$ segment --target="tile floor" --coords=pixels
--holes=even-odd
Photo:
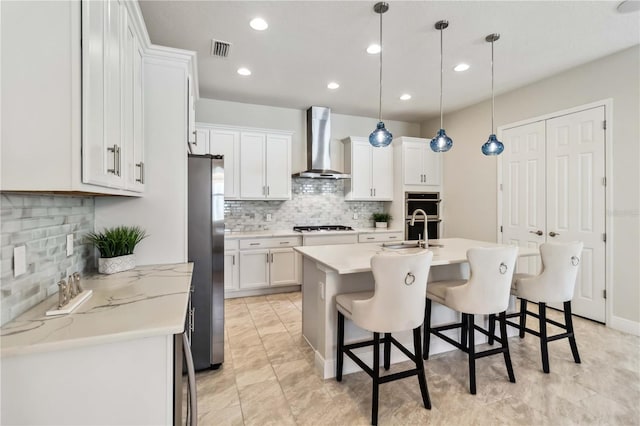
[[[577,317],[574,322],[582,364],[574,364],[567,339],[550,343],[550,375],[541,372],[538,339],[528,334],[524,341],[515,336],[509,340],[517,383],[508,383],[502,356],[483,358],[477,362],[478,392],[475,396],[468,394],[467,356],[458,351],[437,355],[424,362],[433,409],[426,411],[422,405],[417,379],[412,377],[382,385],[380,389],[379,423],[399,425],[415,424],[478,425],[514,424],[545,425],[593,424],[602,425],[640,425],[640,338],[619,332]],[[256,297],[230,299],[225,302],[225,362],[219,370],[197,373],[199,425],[330,425],[366,425],[370,422],[371,379],[363,372],[345,376],[340,384],[333,379],[323,380],[312,370],[313,353],[301,335],[301,296],[299,292]],[[409,366],[409,362],[392,366],[392,371]]]

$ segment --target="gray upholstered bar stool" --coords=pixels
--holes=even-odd
[[[408,254],[401,254],[394,252],[378,254],[371,258],[371,267],[375,284],[375,291],[340,294],[336,296],[336,305],[338,312],[337,360],[336,381],[342,381],[343,358],[345,353],[373,379],[371,424],[377,424],[378,410],[378,389],[380,384],[412,376],[417,375],[425,408],[430,409],[431,407],[421,353],[420,328],[423,321],[424,299],[433,252],[425,250]],[[397,373],[380,376],[380,362],[379,349],[380,343],[384,343],[384,370],[390,369],[390,355],[392,343],[410,359],[415,362],[415,368]],[[373,340],[349,344],[344,344],[344,325],[345,317],[361,328],[373,332]],[[390,335],[390,333],[413,330],[414,353],[412,353]],[[352,349],[366,346],[373,346],[373,368],[369,367],[353,353]],[[380,340],[380,333],[384,333],[384,337]]]
[[[540,338],[540,343],[543,371],[549,374],[548,342],[564,338],[568,338],[575,364],[581,362],[578,351],[572,323],[571,304],[578,272],[583,243],[578,241],[570,243],[545,243],[540,246],[542,269],[539,275],[515,274],[511,293],[520,299],[520,312],[507,315],[507,318],[519,317],[519,324],[508,320],[507,324],[519,329],[519,334],[522,339],[525,335],[525,331]],[[548,303],[563,303],[565,324],[547,318],[546,307]],[[527,314],[539,319],[539,332],[526,327]],[[547,333],[547,324],[551,324],[567,331],[550,337]],[[538,303],[538,314],[527,310],[527,302]],[[495,315],[490,320],[490,324],[495,324]]]
[[[470,276],[468,280],[437,281],[429,283],[427,290],[424,323],[424,359],[428,359],[429,352],[430,334],[437,336],[468,354],[470,389],[470,394],[476,394],[475,360],[482,357],[503,353],[510,382],[516,383],[511,362],[506,332],[506,312],[509,302],[511,283],[518,249],[515,245],[507,247],[475,248],[467,250],[467,257],[470,267]],[[474,334],[476,330],[488,336],[489,332],[474,324],[474,315],[490,315],[499,313],[501,337],[497,339],[503,347],[476,352]],[[431,309],[432,301],[462,313],[461,322],[431,328]],[[460,343],[443,334],[443,331],[461,327]]]

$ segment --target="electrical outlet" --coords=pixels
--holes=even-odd
[[[26,271],[26,248],[23,244],[23,246],[15,247],[14,250],[14,277],[24,274]]]
[[[358,213],[353,213],[353,220],[358,220]]]
[[[266,216],[265,220],[269,222],[270,221],[272,221],[272,215],[271,213],[267,213]]]
[[[73,242],[73,234],[68,234],[66,238],[66,255],[69,256],[73,255],[73,249],[74,251]]]

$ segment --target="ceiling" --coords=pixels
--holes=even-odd
[[[200,97],[301,109],[314,105],[328,106],[336,113],[373,117],[378,115],[379,57],[365,53],[365,48],[379,39],[379,15],[373,11],[374,1],[142,1],[140,5],[151,40],[155,44],[197,51]],[[390,1],[389,11],[383,15],[383,79],[382,118],[416,122],[439,115],[439,31],[433,27],[438,20],[447,19],[451,25],[444,32],[444,111],[456,110],[489,98],[491,94],[490,43],[485,42],[486,35],[496,32],[502,36],[495,44],[495,91],[499,94],[640,43],[640,12],[618,13],[616,1]],[[210,56],[212,38],[232,43],[229,56],[223,59]],[[258,15],[270,24],[266,31],[255,31],[249,27],[249,21]],[[472,65],[468,71],[459,73],[451,69],[461,61]],[[253,75],[244,78],[235,72],[242,66],[249,68]],[[328,90],[327,85],[331,80],[340,83],[338,90]],[[410,93],[413,98],[405,102],[398,99],[402,93]]]

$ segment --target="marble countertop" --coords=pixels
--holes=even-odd
[[[332,231],[310,232],[298,232],[291,230],[276,230],[254,231],[229,231],[225,232],[225,239],[242,239],[259,238],[280,237],[299,236],[322,235],[341,235],[365,233],[381,233],[404,232],[402,229],[384,228],[375,228],[356,228],[352,231]]]
[[[58,350],[156,336],[183,333],[187,308],[193,263],[141,266],[132,270],[111,275],[93,275],[82,278],[82,288],[94,290],[92,296],[69,315],[45,316],[45,312],[57,304],[57,293],[0,328],[1,347],[0,356],[5,357]]]
[[[381,243],[362,243],[356,244],[297,247],[293,249],[340,274],[348,274],[371,271],[370,262],[372,256],[384,250]],[[432,266],[462,263],[467,262],[466,252],[469,248],[478,247],[494,247],[503,245],[494,243],[457,238],[449,238],[449,239],[429,240],[430,249],[434,254]],[[520,246],[518,256],[524,256],[539,255],[539,250]],[[396,251],[392,250],[384,251],[388,253],[398,253],[421,249],[405,249]]]

